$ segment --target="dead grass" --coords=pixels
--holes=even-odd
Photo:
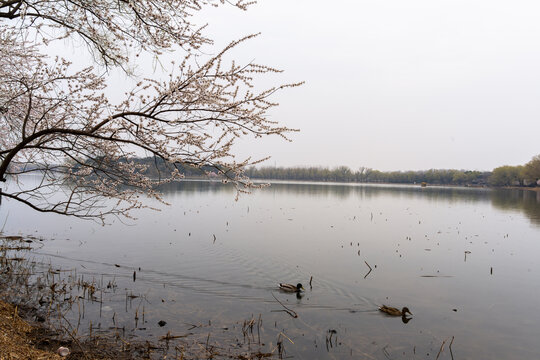
[[[57,360],[63,358],[53,352],[35,348],[35,340],[32,334],[36,329],[23,320],[18,314],[17,308],[0,300],[0,360],[21,360],[25,359],[32,360]]]
[[[243,343],[230,343],[222,339],[210,341],[211,331],[204,334],[204,338],[199,334],[178,335],[170,334],[153,343],[143,340],[126,337],[122,327],[109,328],[109,332],[83,334],[79,332],[79,324],[71,324],[64,314],[72,310],[81,312],[80,307],[74,307],[80,300],[83,305],[83,315],[85,301],[97,301],[95,295],[104,291],[105,282],[89,282],[72,272],[65,272],[50,265],[41,264],[28,260],[27,253],[35,246],[41,246],[39,241],[18,236],[3,236],[0,232],[0,360],[48,360],[52,359],[79,360],[182,359],[268,359],[284,357],[280,332],[278,345],[269,351],[264,351],[264,344],[261,340],[262,317],[247,319],[242,327]],[[62,357],[56,353],[60,346],[67,347],[72,352],[66,357]]]

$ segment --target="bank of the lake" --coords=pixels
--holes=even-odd
[[[58,360],[63,359],[51,349],[43,349],[38,347],[38,343],[42,343],[46,340],[45,337],[38,334],[43,334],[43,330],[36,326],[32,326],[21,318],[17,307],[0,300],[0,359],[4,360],[19,359],[24,359],[33,360],[37,359],[44,360]]]
[[[79,338],[73,334],[48,326],[44,323],[35,321],[35,308],[21,308],[17,305],[11,304],[0,300],[0,360],[77,360],[81,359],[92,360],[126,360],[146,358],[152,358],[152,353],[155,349],[159,349],[159,345],[146,342],[129,343],[116,340],[111,336],[102,336],[90,338]],[[157,356],[161,359],[165,357]]]
[[[88,337],[80,336],[69,324],[60,326],[54,321],[55,317],[62,317],[61,308],[66,299],[60,296],[61,292],[57,291],[54,280],[48,283],[43,283],[34,276],[37,269],[31,259],[30,250],[34,249],[39,242],[35,237],[27,238],[17,235],[7,235],[0,233],[0,360],[19,360],[23,359],[34,360],[87,359],[115,360],[136,359],[146,351],[144,343],[136,343],[130,344],[119,338],[114,338],[112,333]],[[51,267],[48,271],[52,275],[56,270]],[[56,292],[59,296],[55,297]]]
[[[7,235],[0,232],[0,360],[104,360],[171,359],[277,359],[280,353],[277,348],[272,352],[262,352],[256,347],[245,348],[240,344],[233,344],[225,341],[209,344],[208,340],[213,334],[210,328],[204,338],[192,339],[179,343],[185,336],[177,336],[169,331],[166,335],[152,341],[134,337],[124,326],[106,327],[90,322],[90,329],[81,329],[75,318],[66,316],[75,303],[80,309],[99,302],[100,310],[110,308],[114,301],[104,301],[102,294],[99,299],[96,295],[118,287],[113,281],[106,284],[95,280],[85,281],[83,276],[74,275],[73,269],[65,269],[53,263],[36,262],[32,253],[40,248],[45,239],[34,236]],[[253,334],[253,323],[244,323],[239,326],[246,334]],[[140,296],[126,294],[126,302],[135,299]],[[141,315],[141,324],[145,323],[144,306]]]

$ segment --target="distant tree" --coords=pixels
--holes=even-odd
[[[337,181],[344,182],[348,182],[353,180],[353,174],[348,166],[339,166],[339,167],[335,168],[333,172],[334,172],[334,180]]]
[[[452,179],[452,181],[453,183],[461,185],[467,183],[468,179],[467,175],[464,172],[460,171],[456,171],[453,176]]]
[[[523,166],[501,166],[493,170],[492,174],[489,179],[490,185],[497,186],[523,185]]]
[[[267,119],[267,111],[277,105],[269,99],[277,91],[300,84],[282,85],[259,91],[254,88],[255,77],[280,71],[271,67],[254,64],[226,63],[225,56],[236,46],[254,35],[232,42],[214,56],[203,56],[203,47],[213,43],[204,33],[204,27],[197,27],[192,21],[192,16],[204,7],[225,4],[224,0],[139,0],[135,1],[99,0],[0,0],[0,180],[9,184],[0,195],[21,202],[39,211],[102,219],[108,214],[129,216],[129,210],[143,206],[141,194],[162,200],[154,185],[183,177],[178,168],[160,174],[160,181],[144,175],[147,165],[128,160],[142,153],[170,163],[214,170],[225,179],[232,180],[240,191],[253,184],[243,175],[244,167],[255,162],[250,159],[236,160],[234,149],[235,139],[251,135],[257,138],[268,135],[285,136],[291,130]],[[69,60],[48,58],[43,52],[50,41],[67,38],[84,42],[96,66],[72,72]],[[167,81],[137,78],[133,73],[139,53],[146,53],[158,58],[165,51],[175,51],[179,58]],[[108,73],[105,69],[119,68],[138,82],[131,88],[125,89],[125,97],[114,105],[106,96]],[[17,178],[23,174],[37,174],[43,178],[36,188],[18,187]],[[250,3],[239,0],[226,2],[245,11]],[[103,208],[103,200],[112,198],[119,200],[114,208]]]
[[[540,179],[540,154],[535,156],[524,166],[524,175],[528,180],[537,181]]]

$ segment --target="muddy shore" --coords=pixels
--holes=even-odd
[[[22,359],[35,360],[84,359],[130,359],[147,358],[144,344],[135,344],[130,348],[123,351],[113,342],[108,339],[100,338],[81,342],[75,339],[64,339],[62,335],[50,329],[41,323],[30,320],[24,320],[23,318],[31,319],[32,309],[22,309],[0,300],[0,360]],[[59,356],[59,349],[70,352],[67,356]]]
[[[80,303],[101,301],[94,295],[107,289],[109,285],[84,281],[78,276],[74,276],[70,270],[59,269],[50,264],[42,264],[32,260],[31,251],[40,247],[42,239],[18,236],[8,236],[0,234],[0,360],[31,359],[45,360],[54,359],[117,359],[121,360],[136,359],[273,359],[282,358],[281,347],[269,352],[264,350],[264,344],[252,344],[249,340],[249,335],[253,336],[255,320],[239,322],[230,326],[241,331],[245,340],[248,335],[247,347],[243,342],[209,343],[210,332],[204,338],[193,336],[189,337],[168,333],[155,341],[130,337],[122,327],[105,329],[97,327],[92,332],[84,331],[64,317],[64,313]],[[59,355],[59,348],[69,348],[69,354]],[[63,277],[59,274],[70,274]]]
[[[164,357],[154,352],[160,349],[160,344],[152,344],[146,341],[131,341],[123,338],[112,332],[87,336],[79,333],[68,324],[55,320],[62,315],[60,310],[64,301],[61,290],[57,288],[54,277],[47,282],[42,282],[41,278],[51,279],[52,269],[38,269],[35,262],[27,259],[28,253],[40,245],[39,240],[20,236],[0,236],[0,360],[25,359],[39,360],[58,359],[159,359]],[[69,349],[64,356],[58,355],[60,347]],[[42,277],[35,277],[40,272],[46,275]]]

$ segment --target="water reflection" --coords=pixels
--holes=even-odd
[[[309,196],[331,196],[341,198],[353,197],[366,198],[375,198],[381,196],[389,196],[408,197],[412,198],[419,197],[434,201],[441,199],[453,201],[453,200],[470,201],[489,201],[489,193],[488,189],[470,188],[446,187],[431,187],[423,188],[419,186],[407,185],[383,185],[361,184],[350,184],[302,183],[285,183],[273,182],[269,190],[287,194],[297,194]]]
[[[205,181],[191,180],[187,179],[185,180],[179,181],[163,184],[157,188],[164,194],[171,195],[186,194],[209,193],[231,193],[235,192],[233,184],[225,184],[220,181]]]
[[[414,185],[387,185],[365,184],[323,183],[297,182],[270,182],[270,186],[262,189],[254,189],[253,191],[275,192],[285,194],[290,194],[312,196],[329,196],[344,198],[352,196],[369,197],[374,197],[382,195],[419,196],[429,199],[444,199],[446,200],[459,199],[468,201],[475,200],[479,201],[489,199],[489,189],[483,188],[448,187],[430,187],[424,188]],[[168,183],[158,187],[163,193],[172,194],[181,192],[185,193],[202,192],[225,193],[234,192],[234,188],[232,184],[224,184],[218,181],[183,180],[183,181]]]
[[[530,219],[533,224],[540,226],[540,191],[536,191],[515,189],[502,189],[491,192],[491,197],[492,203],[494,207],[504,210],[519,210]]]
[[[188,331],[206,340],[209,333],[227,343],[240,335],[243,319],[262,319],[261,334],[270,351],[281,340],[287,354],[296,358],[338,359],[347,358],[390,359],[435,358],[445,340],[446,346],[441,358],[450,358],[447,349],[452,338],[456,359],[486,359],[535,358],[536,334],[540,333],[540,314],[526,314],[514,304],[539,297],[540,289],[536,285],[540,270],[537,259],[539,231],[539,226],[540,210],[539,194],[531,191],[407,186],[295,183],[277,183],[234,201],[235,187],[217,182],[183,181],[161,187],[171,205],[160,212],[147,212],[131,227],[116,223],[104,228],[53,216],[43,217],[22,207],[0,207],[0,219],[7,219],[5,230],[12,233],[36,233],[54,241],[45,241],[35,256],[65,268],[73,268],[86,279],[115,280],[117,293],[104,291],[104,307],[137,336],[149,339]],[[381,304],[408,305],[414,312],[414,320],[384,316],[378,309]],[[111,315],[101,317],[100,304],[87,306],[87,320],[111,327]],[[310,284],[303,293],[281,293],[279,282]],[[145,299],[145,326],[133,326],[138,304]],[[125,299],[132,295],[144,295],[129,302]],[[287,313],[279,302],[295,312]],[[159,320],[165,320],[167,325],[159,328]]]
[[[262,189],[255,189],[254,192],[262,191],[278,195],[290,195],[310,197],[331,197],[341,199],[352,197],[360,199],[374,199],[382,196],[406,199],[420,199],[435,202],[443,201],[451,203],[490,203],[498,209],[520,211],[530,219],[533,224],[540,225],[540,191],[513,189],[468,188],[462,187],[429,187],[423,188],[416,185],[384,185],[362,184],[322,183],[304,183],[272,182],[270,186]],[[233,184],[224,184],[218,181],[199,181],[186,180],[175,182],[162,185],[159,189],[171,199],[177,196],[195,195],[203,193],[224,194],[230,194],[234,196],[235,190]]]

